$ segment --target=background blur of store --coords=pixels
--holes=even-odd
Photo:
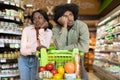
[[[31,24],[30,18],[31,12],[37,9],[42,9],[46,11],[49,16],[50,20],[50,22],[54,25],[56,25],[54,21],[53,20],[53,10],[56,5],[63,4],[69,2],[77,4],[79,7],[79,15],[78,19],[79,19],[87,23],[89,29],[90,35],[90,48],[88,53],[85,53],[85,67],[86,69],[90,74],[93,73],[101,80],[120,80],[120,30],[120,0],[0,0],[0,80],[10,80],[19,80],[18,68],[17,59],[19,55],[20,42],[22,30],[24,27]],[[92,77],[88,80],[98,80],[93,78]]]

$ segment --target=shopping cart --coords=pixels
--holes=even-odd
[[[74,55],[76,54],[80,54],[82,57],[84,54],[84,53],[79,51],[77,48],[73,49],[73,51],[65,50],[49,50],[47,51],[46,49],[42,48],[41,50],[36,52],[36,56],[38,56],[38,59],[40,63],[40,66],[46,66],[46,64],[51,63],[53,63],[57,69],[58,66],[65,66],[63,65],[67,62],[74,62]],[[88,79],[84,79],[82,80],[86,80]],[[79,78],[78,80],[80,80]]]
[[[72,50],[74,51],[64,50],[54,50],[46,51],[46,49],[42,48],[41,50],[36,52],[36,56],[38,56],[38,59],[40,63],[40,66],[45,66],[47,63],[52,62],[50,63],[55,63],[56,66],[62,66],[67,62],[73,62],[74,60],[74,54],[77,53],[79,54],[80,53],[82,56],[83,52],[78,52],[80,51],[79,50],[75,48],[75,49]]]

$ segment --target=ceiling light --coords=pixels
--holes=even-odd
[[[67,0],[67,3],[70,4],[71,2],[71,0]]]
[[[26,7],[33,7],[33,5],[31,4],[26,4]]]

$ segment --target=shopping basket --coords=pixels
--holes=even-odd
[[[39,67],[40,66],[46,66],[46,64],[50,63],[54,63],[56,69],[58,66],[65,66],[63,65],[67,62],[74,62],[75,58],[74,60],[74,55],[76,54],[80,54],[81,56],[85,53],[79,51],[77,48],[73,49],[72,51],[66,50],[49,50],[47,51],[46,49],[42,48],[41,50],[36,52],[36,56],[38,56],[38,59],[40,63]],[[82,80],[80,79],[75,79],[78,80]],[[53,79],[48,79],[51,80]],[[66,79],[61,79],[64,80]]]
[[[76,48],[72,50],[74,51],[64,50],[54,50],[46,51],[46,49],[42,48],[41,50],[36,52],[36,57],[37,55],[40,63],[40,66],[44,66],[48,63],[50,62],[55,63],[56,66],[62,66],[67,62],[72,61],[73,63],[74,59],[74,54],[76,53],[80,53],[82,56],[83,52],[78,52],[80,51]]]

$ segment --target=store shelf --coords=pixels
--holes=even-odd
[[[14,73],[16,74],[0,74],[0,77],[15,77],[21,75],[18,73]]]
[[[120,26],[120,23],[113,25],[110,27],[105,30],[108,30],[115,27]]]
[[[5,51],[9,52],[10,51],[19,51],[20,48],[14,48],[4,47],[0,47],[0,53],[3,53]]]
[[[115,32],[117,33],[113,33],[113,35],[119,35],[120,33],[120,32]]]
[[[5,1],[0,1],[0,6],[2,6],[2,10],[4,8],[11,9],[18,10],[21,9],[19,10],[24,10],[26,9],[20,6],[20,5],[13,2]]]
[[[13,67],[9,68],[0,68],[3,70],[11,70],[18,69],[18,67]]]
[[[116,52],[120,52],[120,50],[95,50],[95,52],[101,53],[105,53]]]
[[[99,67],[95,65],[93,65],[93,68],[95,72],[94,72],[96,76],[97,76],[102,80],[120,80],[120,78],[111,74],[110,72],[106,71],[100,67]]]
[[[120,65],[120,62],[117,62],[105,59],[96,59],[96,58],[93,60],[99,60],[103,62],[106,62],[111,64]]]
[[[10,59],[2,58],[1,60],[0,58],[0,63],[16,63],[17,61],[17,59]]]
[[[107,37],[108,36],[115,36],[113,35],[117,36],[115,35],[120,35],[120,32],[114,32],[116,33],[111,33],[107,35],[106,36],[106,37],[103,37],[97,38],[97,40],[104,39]]]
[[[120,46],[119,48],[120,40],[120,12],[119,8],[120,6],[118,6],[118,7],[114,9],[111,13],[112,14],[109,14],[102,18],[102,20],[98,23],[97,32],[97,38],[96,45],[95,54],[95,58],[94,63],[95,63],[93,67],[97,76],[102,80],[120,80],[120,72],[119,68],[120,64],[119,60],[120,54],[119,56],[120,52]],[[97,65],[99,66],[96,66]]]
[[[10,17],[4,16],[0,16],[0,21],[12,22],[16,23],[20,25],[23,25],[23,22],[18,18]]]
[[[21,36],[23,34],[21,33],[12,32],[4,31],[0,31],[0,35],[1,34],[13,35]]]
[[[25,2],[20,0],[18,1],[14,1],[16,2],[9,0],[0,0],[0,7],[1,5],[0,9],[1,13],[0,18],[0,25],[1,23],[0,28],[1,26],[0,33],[0,65],[1,63],[0,68],[0,80],[18,80],[20,76],[19,74],[18,67],[18,59],[17,59],[19,55],[20,45],[20,41],[22,33],[22,29],[19,26],[23,25],[23,19],[24,21],[23,12],[25,9],[22,7],[24,6],[23,2]]]

